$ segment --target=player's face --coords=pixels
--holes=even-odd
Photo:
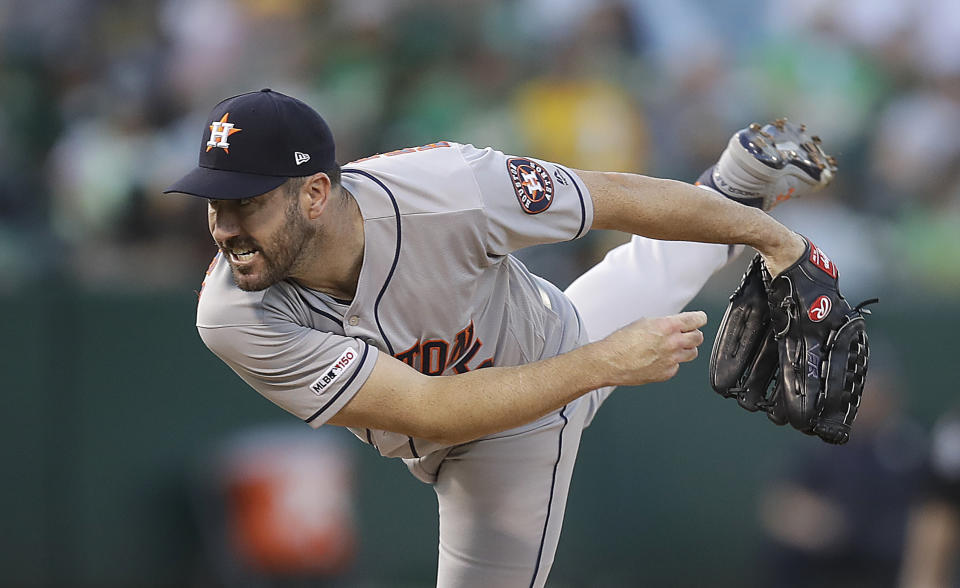
[[[281,187],[255,198],[239,200],[211,200],[208,207],[209,225],[212,236],[230,265],[234,280],[238,287],[246,291],[262,290],[288,277],[292,274],[301,252],[307,250],[306,245],[316,231],[300,211],[298,199],[287,194],[285,187]]]

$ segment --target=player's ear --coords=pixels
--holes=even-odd
[[[329,176],[323,172],[319,172],[307,178],[306,179],[301,192],[301,198],[307,198],[307,207],[308,217],[313,220],[319,217],[323,212],[331,196],[331,189],[332,185]]]

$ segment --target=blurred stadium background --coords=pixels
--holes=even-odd
[[[432,492],[408,476],[400,462],[385,460],[339,431],[302,438],[303,425],[258,397],[203,347],[192,326],[196,291],[214,250],[199,200],[159,192],[195,164],[198,133],[211,106],[225,96],[267,87],[300,97],[324,114],[337,138],[339,161],[445,138],[590,168],[631,171],[691,181],[717,157],[733,130],[785,114],[817,131],[842,165],[837,183],[816,196],[781,207],[776,216],[815,239],[838,263],[848,298],[881,297],[870,328],[894,420],[912,442],[897,443],[898,459],[918,462],[929,425],[956,402],[956,381],[949,373],[960,328],[960,4],[952,0],[671,0],[130,0],[0,0],[0,302],[3,306],[3,483],[0,489],[0,586],[114,586],[321,585],[346,586],[431,586],[436,554],[436,506]],[[670,383],[618,393],[585,436],[551,586],[762,586],[769,547],[776,536],[759,508],[772,480],[787,476],[801,457],[824,450],[816,442],[745,413],[709,391],[703,358]],[[289,524],[337,545],[277,546],[258,514],[244,514],[261,493],[229,466],[245,459],[248,478],[260,454],[276,447],[307,447],[293,471],[316,471],[303,480]],[[522,253],[534,270],[564,286],[623,237],[598,233],[580,242]],[[713,312],[707,346],[746,258],[716,276],[695,304]],[[877,501],[867,519],[894,507]]]

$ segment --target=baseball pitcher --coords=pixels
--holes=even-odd
[[[200,141],[199,166],[166,190],[207,198],[210,231],[220,250],[208,271],[199,299],[197,326],[204,343],[256,391],[311,426],[342,425],[385,456],[401,458],[416,477],[434,488],[440,505],[439,587],[544,586],[554,557],[581,433],[614,387],[667,380],[697,355],[707,317],[701,311],[678,313],[742,243],[756,249],[769,279],[793,268],[811,251],[808,242],[764,213],[784,197],[824,186],[833,176],[834,164],[802,129],[784,123],[737,133],[701,186],[637,175],[576,170],[555,163],[444,141],[373,156],[339,168],[331,132],[319,114],[300,101],[268,89],[227,98],[213,109]],[[577,239],[592,229],[616,229],[637,235],[564,291],[530,273],[511,253],[529,245]],[[770,320],[752,326],[760,340],[777,335]],[[721,358],[717,366],[745,370],[740,359]],[[800,390],[816,408],[816,390]],[[734,389],[744,376],[739,372],[729,378]]]

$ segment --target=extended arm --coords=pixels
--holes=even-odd
[[[329,423],[391,431],[450,444],[459,443],[524,424],[559,408],[588,391],[607,385],[636,385],[672,378],[680,362],[693,360],[703,336],[697,329],[707,321],[703,313],[687,313],[656,319],[641,319],[597,342],[564,355],[518,367],[492,368],[453,376],[425,377],[398,361],[380,356],[373,372],[358,393]],[[684,183],[629,174],[577,171],[593,200],[593,228],[614,229],[663,240],[752,245],[765,256],[770,271],[776,274],[794,263],[805,250],[806,241],[761,211],[729,200],[713,192]]]
[[[760,210],[734,202],[715,192],[677,181],[624,173],[576,171],[590,191],[594,206],[594,219],[592,228],[618,230],[657,239],[666,240],[748,245],[758,250],[764,257],[771,272],[776,274],[790,265],[804,252],[805,244],[801,237]]]
[[[525,365],[512,367],[495,367],[449,376],[425,376],[394,358],[381,354],[371,375],[356,396],[328,422],[337,425],[386,430],[448,444],[461,443],[532,421],[597,388],[614,385],[637,385],[669,379],[678,371],[679,363],[693,360],[704,337],[698,329],[706,323],[706,314],[700,311],[637,321],[604,339],[555,357]]]
[[[386,430],[448,444],[460,443],[527,423],[561,407],[584,393],[607,385],[637,385],[669,379],[676,373],[680,362],[694,360],[703,337],[698,328],[707,323],[704,313],[695,312],[654,319],[642,319],[600,341],[559,356],[522,366],[490,368],[458,375],[429,377],[392,358],[381,355],[370,377],[353,399],[328,422],[338,425]],[[718,194],[688,184],[630,174],[577,171],[590,191],[594,205],[594,228],[615,229],[660,239],[752,245],[765,255],[773,272],[791,265],[806,248],[803,239],[759,210],[736,203]]]

